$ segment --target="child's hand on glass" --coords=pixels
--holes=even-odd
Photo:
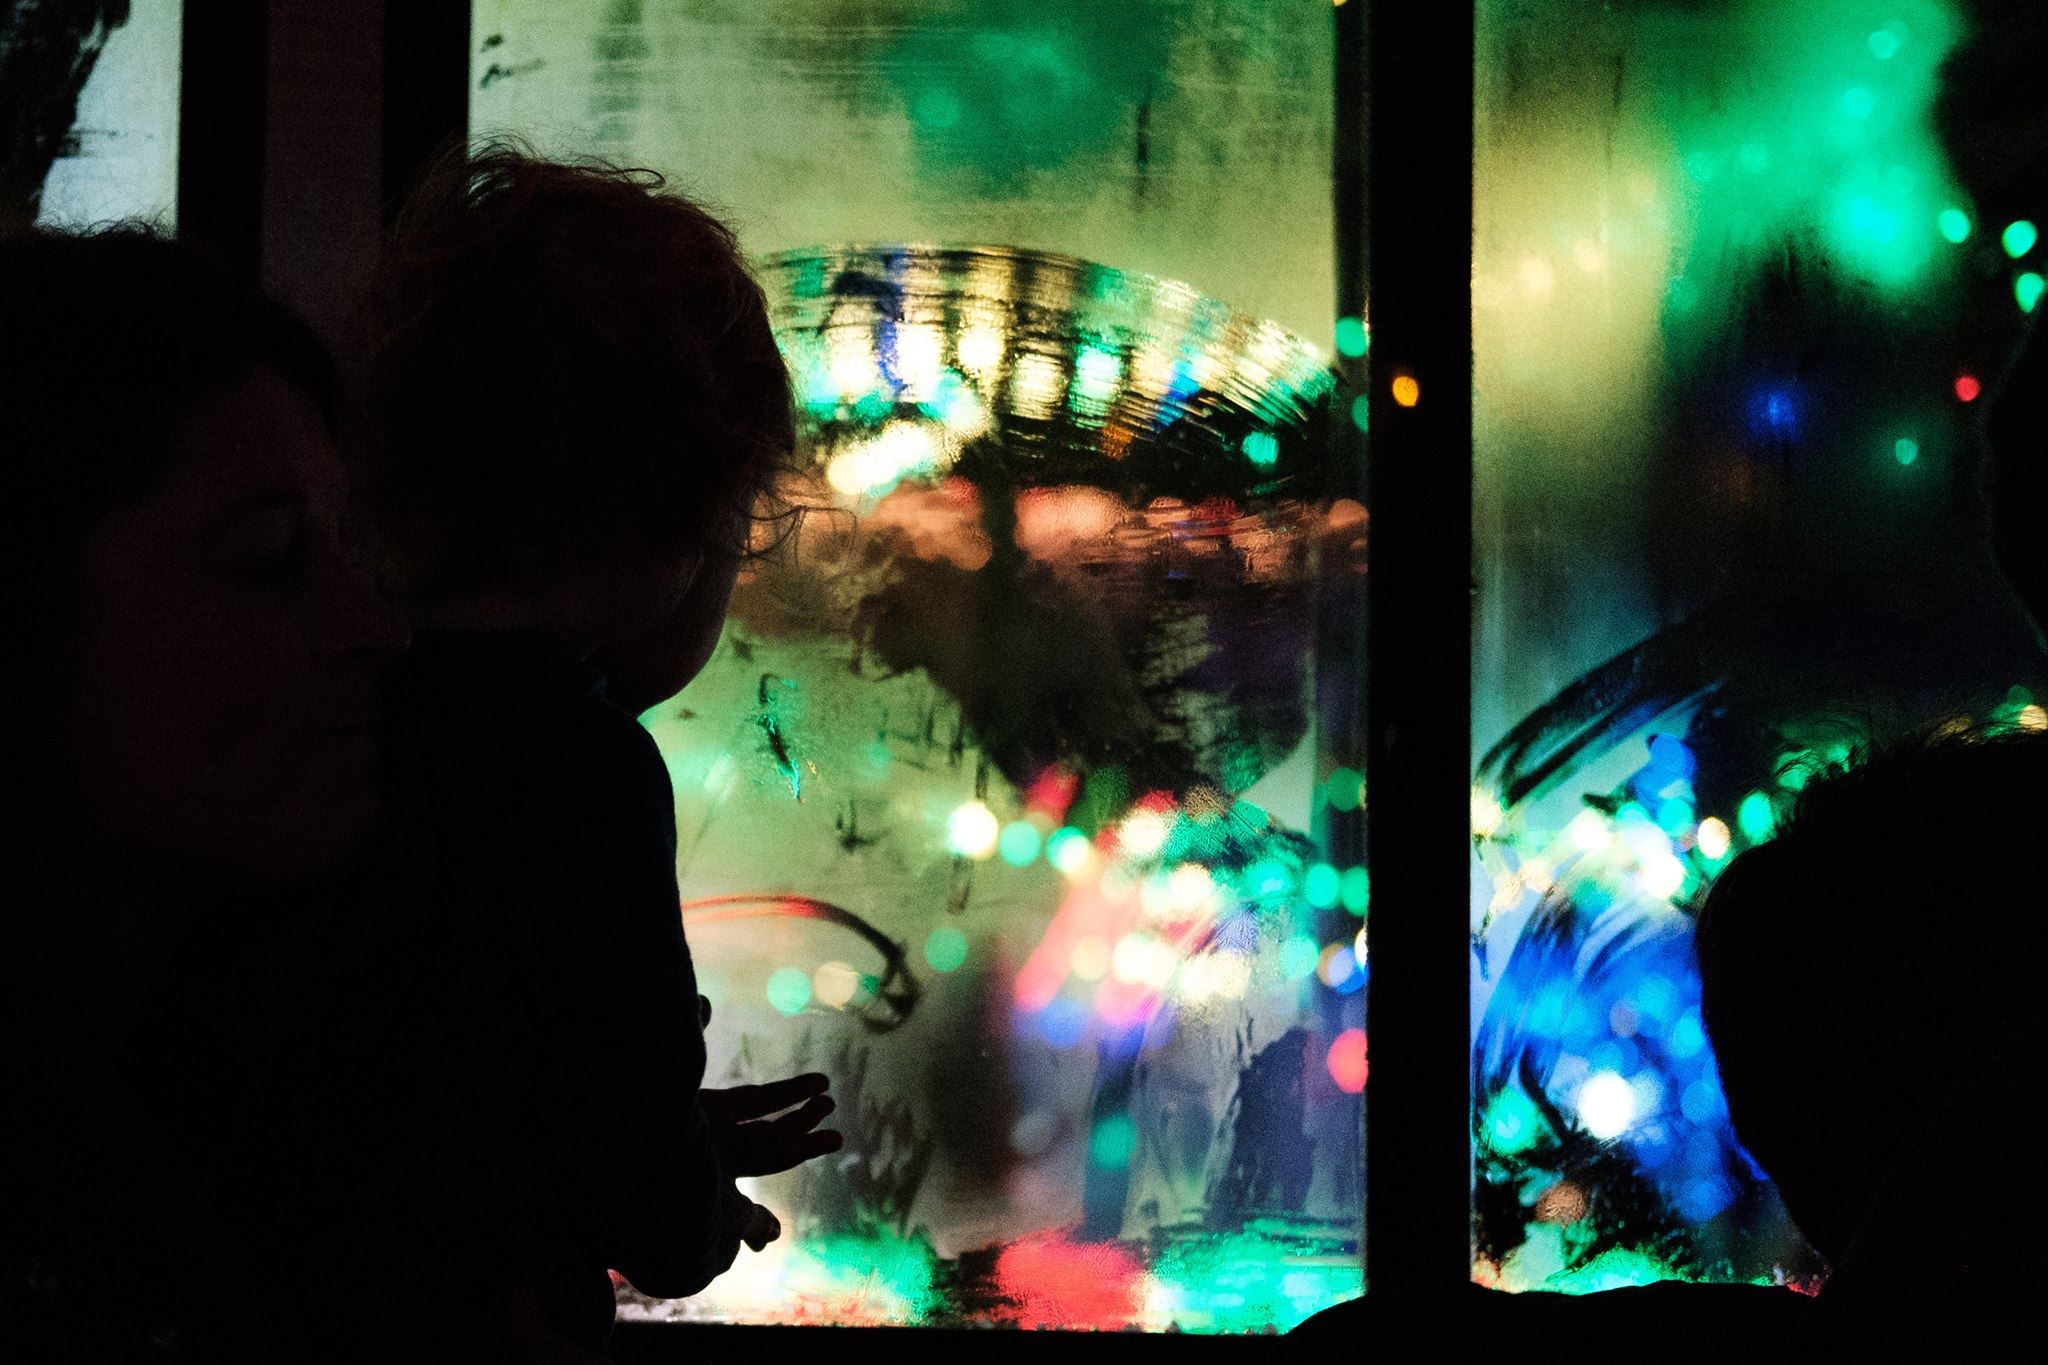
[[[835,1130],[812,1131],[837,1108],[829,1093],[829,1078],[821,1073],[807,1073],[767,1084],[700,1090],[700,1099],[724,1173],[730,1177],[764,1176],[787,1171],[813,1158],[841,1149],[844,1137]],[[708,1026],[712,1016],[710,1001],[699,995],[700,1026]]]
[[[821,1073],[809,1073],[765,1084],[701,1090],[700,1100],[723,1171],[729,1177],[765,1176],[790,1170],[813,1158],[839,1150],[844,1140],[838,1131],[816,1129],[837,1107],[828,1092],[829,1078]]]

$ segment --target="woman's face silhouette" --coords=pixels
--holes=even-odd
[[[272,371],[263,369],[194,403],[174,431],[175,450],[162,487],[152,497],[109,513],[91,538],[76,660],[78,692],[68,720],[72,780],[94,836],[182,866],[267,884],[316,876],[342,865],[373,833],[378,813],[375,758],[379,678],[405,642],[404,628],[349,563],[339,537],[346,477],[324,422],[308,398]]]

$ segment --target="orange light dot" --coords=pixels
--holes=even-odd
[[[1365,1032],[1358,1028],[1349,1028],[1342,1031],[1332,1043],[1327,1053],[1326,1062],[1330,1075],[1341,1091],[1352,1094],[1363,1092],[1368,1077],[1367,1040]]]
[[[1981,395],[1982,387],[1980,381],[1973,375],[1965,374],[1958,377],[1954,384],[1954,391],[1958,400],[1964,403],[1972,402]]]
[[[1399,406],[1410,408],[1416,406],[1419,401],[1419,383],[1411,376],[1404,374],[1395,377],[1391,385],[1391,393],[1394,400]]]

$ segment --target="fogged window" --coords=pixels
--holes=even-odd
[[[1666,1277],[1812,1284],[1820,1270],[1732,1133],[1700,1015],[1690,927],[1707,885],[1735,851],[1767,839],[1799,787],[1872,741],[1950,719],[2048,725],[2040,656],[1990,565],[1974,499],[1978,402],[2041,292],[2035,233],[1993,185],[1964,177],[1975,132],[1953,98],[1979,42],[1947,0],[1735,0],[1721,4],[1486,3],[1480,10],[1475,289],[1479,626],[1476,637],[1474,1124],[1477,1277],[1512,1288],[1593,1289]]]
[[[0,206],[0,218],[18,213],[46,225],[82,225],[125,219],[149,220],[168,230],[175,228],[182,10],[181,0],[107,0],[101,3],[0,5],[0,32],[9,39],[0,58],[6,69],[0,95],[17,141],[8,151],[7,204]]]
[[[627,1303],[628,1314],[766,1322],[987,1324],[1234,1331],[1279,1330],[1360,1289],[1366,869],[1331,853],[1331,823],[1357,820],[1360,756],[1332,748],[1352,712],[1363,510],[1331,448],[1333,15],[1327,0],[1187,0],[1183,3],[571,3],[487,0],[474,8],[471,130],[656,169],[729,214],[758,264],[802,405],[811,516],[779,552],[749,569],[714,663],[678,700],[645,716],[675,779],[685,923],[710,996],[713,1085],[817,1067],[832,1073],[847,1152],[754,1189],[792,1233],[685,1304]]]

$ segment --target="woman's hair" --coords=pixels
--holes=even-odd
[[[1840,775],[1812,779],[1778,837],[1735,858],[1711,889],[1696,932],[1704,1014],[1736,1134],[1772,1177],[1805,1235],[1826,1255],[1840,1255],[1900,1143],[1943,1104],[1943,1094],[2038,1008],[2034,966],[2022,946],[2035,932],[2048,896],[2037,861],[2048,818],[2048,731],[1947,733],[1890,746]]]
[[[747,273],[730,228],[647,171],[544,161],[511,144],[445,155],[402,211],[363,307],[364,486],[372,519],[413,592],[426,597],[482,586],[533,586],[622,554],[745,550],[757,509],[778,484],[795,442],[791,390],[759,288]]]
[[[340,391],[330,356],[316,335],[283,306],[242,284],[189,249],[138,226],[122,226],[86,232],[34,231],[0,236],[0,317],[10,358],[0,369],[0,421],[7,435],[0,457],[0,605],[17,659],[42,660],[77,620],[87,544],[97,523],[114,508],[145,498],[160,487],[175,452],[177,426],[196,402],[268,367],[313,399],[331,423]]]

